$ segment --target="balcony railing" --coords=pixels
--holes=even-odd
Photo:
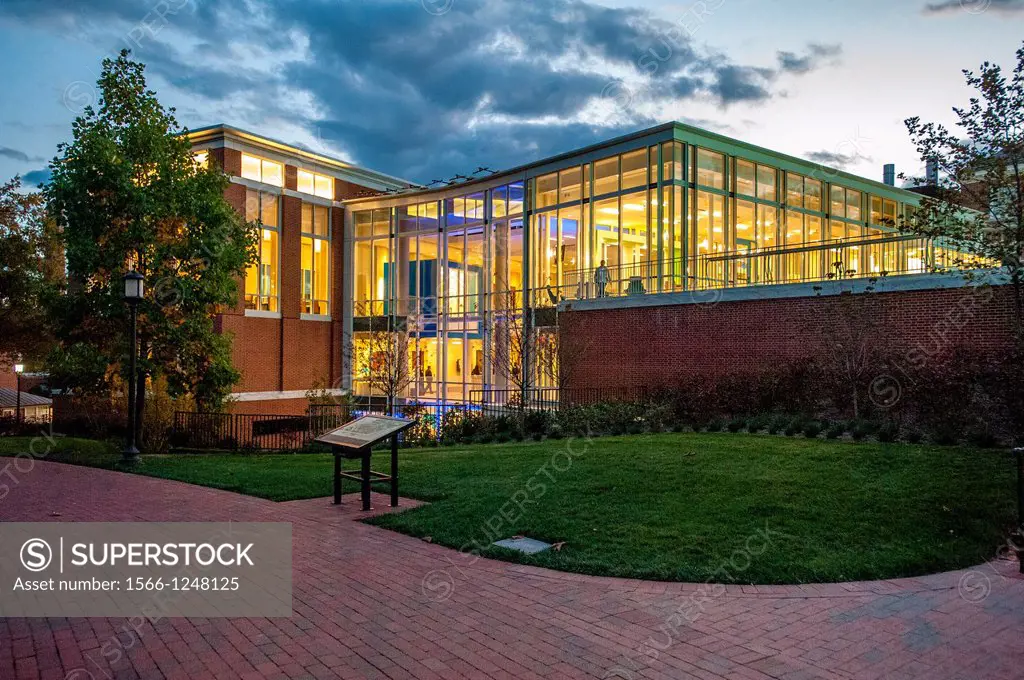
[[[632,296],[656,293],[733,288],[748,286],[814,282],[840,279],[928,273],[944,266],[952,266],[952,256],[928,239],[919,237],[894,236],[885,238],[832,240],[802,245],[739,250],[717,253],[703,253],[696,257],[646,261],[605,267],[603,272],[597,267],[564,272],[564,285],[543,287],[534,297],[535,306],[552,305],[562,301]]]
[[[937,245],[934,240],[916,236],[894,235],[881,238],[838,239],[798,245],[745,249],[714,253],[702,253],[694,257],[641,261],[607,266],[601,273],[598,267],[562,271],[562,284],[541,285],[531,290],[528,302],[520,290],[386,300],[356,301],[356,317],[391,316],[417,318],[427,325],[436,326],[440,317],[482,318],[484,313],[522,310],[524,303],[531,308],[551,307],[565,301],[689,291],[715,290],[751,286],[815,282],[832,280],[929,273],[944,269],[989,266],[977,259]]]

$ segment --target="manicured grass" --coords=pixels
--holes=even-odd
[[[1013,462],[1008,452],[921,446],[839,442],[724,433],[718,434],[671,434],[402,451],[402,495],[430,501],[430,506],[372,520],[376,524],[459,549],[519,534],[564,545],[561,551],[527,557],[494,548],[484,548],[489,556],[585,573],[671,580],[758,583],[827,582],[918,575],[977,564],[992,557],[1012,525],[1015,512]],[[329,496],[331,459],[326,455],[211,456],[147,457],[137,472],[280,500]],[[117,454],[92,445],[76,447],[69,440],[48,459],[109,467],[116,466]],[[16,450],[11,441],[0,440],[0,452]],[[376,469],[387,470],[385,454],[374,461]]]

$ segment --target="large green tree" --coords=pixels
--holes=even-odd
[[[147,378],[165,377],[171,396],[191,395],[201,407],[214,408],[221,403],[240,376],[230,363],[230,339],[215,332],[213,316],[220,307],[237,303],[239,279],[255,256],[255,225],[247,224],[223,197],[229,180],[219,168],[197,164],[184,129],[176,122],[173,109],[165,109],[145,83],[144,66],[124,51],[115,59],[104,59],[96,108],[89,107],[73,122],[73,141],[61,145],[50,167],[53,180],[44,188],[49,210],[60,227],[67,256],[68,288],[53,306],[55,333],[61,344],[53,356],[54,371],[82,390],[103,389],[118,372],[126,376],[128,310],[122,299],[122,276],[133,268],[145,276],[148,294],[139,306],[140,374],[137,381],[137,404],[140,415],[144,410]]]
[[[977,92],[966,107],[953,108],[957,129],[953,131],[938,123],[923,123],[919,117],[907,119],[906,126],[923,162],[936,163],[940,180],[923,201],[920,211],[906,226],[908,230],[932,237],[940,237],[961,252],[973,253],[997,263],[1013,288],[1016,305],[1016,329],[1019,340],[1024,332],[1024,156],[1024,49],[1023,45],[1016,53],[1017,64],[1008,76],[999,65],[985,62],[978,71],[963,70],[967,85]],[[977,277],[969,266],[958,267],[968,276]]]
[[[0,330],[0,363],[12,363],[19,358],[38,361],[49,347],[49,329],[41,303],[49,287],[58,282],[63,273],[63,261],[58,255],[53,223],[47,220],[43,199],[40,194],[23,192],[20,179],[16,177],[0,186]]]

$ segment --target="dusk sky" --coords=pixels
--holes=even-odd
[[[94,86],[103,57],[127,46],[148,66],[150,85],[188,128],[225,123],[415,181],[427,182],[485,166],[499,170],[675,119],[879,180],[884,162],[894,162],[900,172],[919,174],[919,164],[902,122],[908,116],[951,122],[950,106],[966,104],[968,95],[960,71],[987,60],[1010,66],[1024,36],[1024,0],[775,0],[586,0],[150,0],[0,0],[0,50],[4,67],[0,117],[0,180],[16,174],[38,183],[59,142],[69,139],[72,118],[96,98]]]

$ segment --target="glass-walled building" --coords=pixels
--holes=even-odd
[[[575,300],[657,294],[745,286],[766,286],[846,278],[919,274],[960,265],[961,255],[923,238],[901,235],[900,226],[913,219],[919,195],[677,123],[666,125],[478,180],[442,189],[347,201],[350,227],[346,245],[352,305],[351,388],[359,395],[379,393],[373,377],[385,360],[378,335],[401,336],[401,352],[408,355],[408,377],[400,384],[403,396],[417,401],[489,401],[491,396],[534,387],[557,386],[557,306]]]

